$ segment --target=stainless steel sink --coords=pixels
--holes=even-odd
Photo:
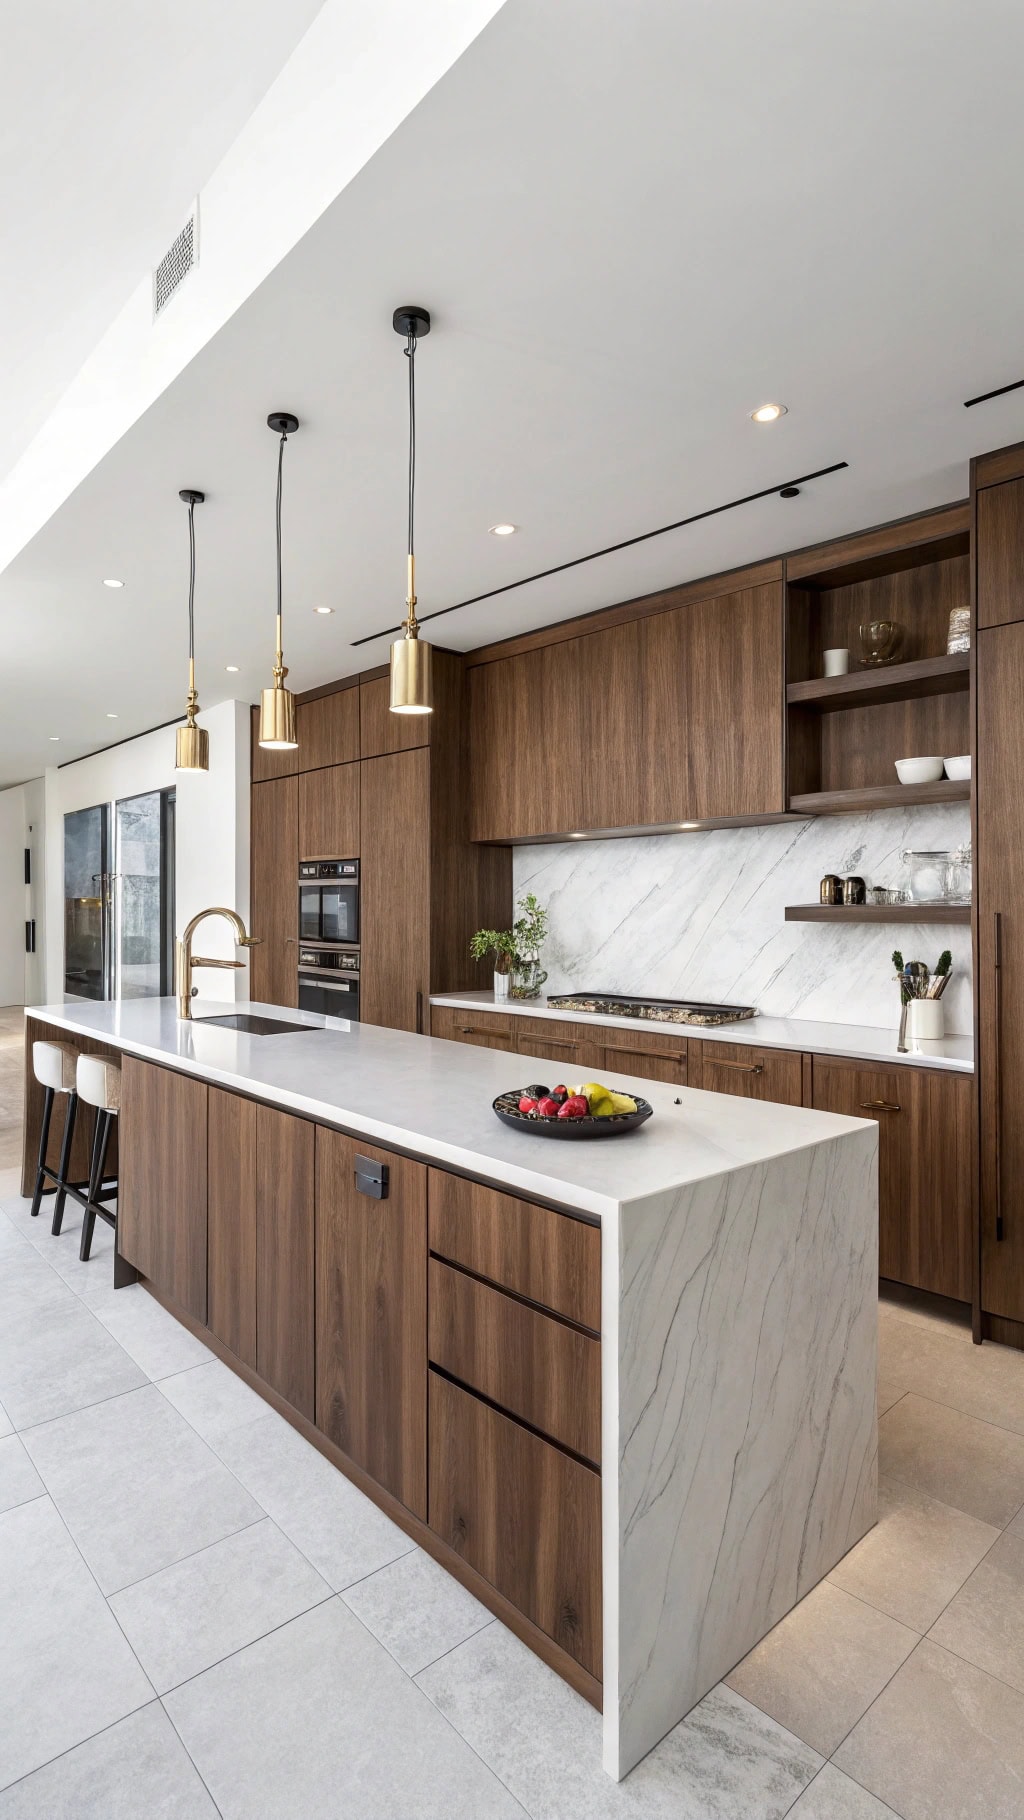
[[[250,1034],[265,1036],[276,1034],[293,1033],[314,1029],[318,1026],[293,1022],[251,1013],[240,1012],[236,1013],[194,1018],[195,1023],[203,1022]]]

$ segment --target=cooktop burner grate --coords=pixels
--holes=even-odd
[[[648,1021],[700,1025],[722,1025],[758,1016],[756,1008],[680,999],[656,998],[621,994],[612,992],[579,990],[571,993],[548,996],[547,1007],[587,1013],[624,1016]]]

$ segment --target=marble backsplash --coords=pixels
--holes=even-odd
[[[898,1022],[899,1004],[890,957],[894,948],[933,967],[944,946],[952,950],[954,977],[944,996],[948,1034],[970,1034],[972,1027],[970,928],[902,923],[834,925],[784,922],[785,905],[816,902],[822,874],[861,874],[869,884],[904,885],[903,848],[949,850],[970,840],[969,809],[959,804],[830,817],[756,827],[516,848],[513,854],[515,895],[533,890],[550,911],[550,933],[543,955],[549,993],[585,988],[756,1005],[763,1014],[892,1027]]]

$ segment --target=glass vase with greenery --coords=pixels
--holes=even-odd
[[[517,917],[511,930],[478,930],[471,939],[470,950],[473,959],[481,960],[493,955],[495,997],[536,998],[548,975],[540,968],[540,951],[547,934],[549,917],[532,892],[520,898],[516,903]]]

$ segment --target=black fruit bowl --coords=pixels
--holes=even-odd
[[[652,1116],[653,1109],[649,1103],[635,1095],[637,1110],[632,1113],[619,1113],[601,1117],[590,1115],[574,1119],[521,1113],[518,1103],[524,1089],[516,1089],[498,1096],[493,1103],[493,1110],[501,1121],[512,1128],[531,1134],[550,1138],[575,1140],[622,1135],[636,1129]]]

